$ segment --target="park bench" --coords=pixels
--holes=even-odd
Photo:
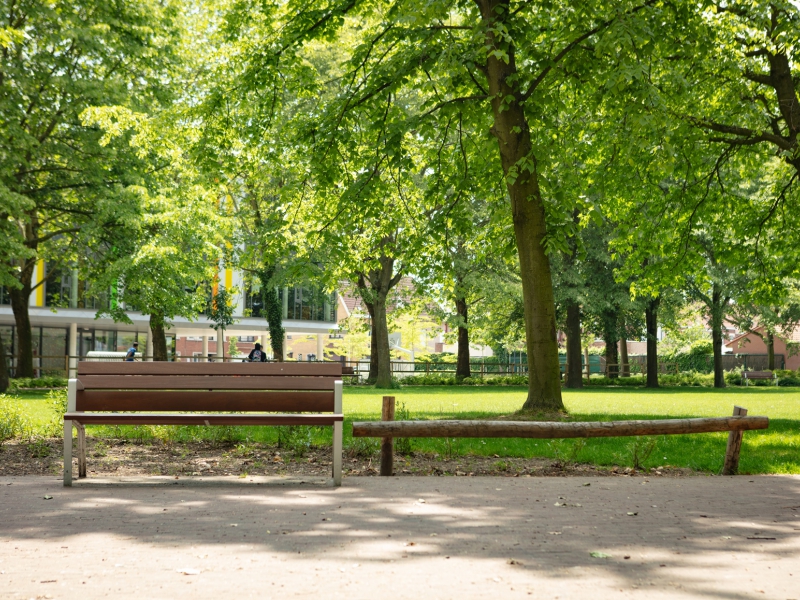
[[[743,379],[745,383],[745,386],[749,385],[749,380],[775,380],[777,385],[777,376],[771,371],[744,371],[742,375]]]
[[[132,362],[119,361],[115,363],[95,362],[79,362],[76,378],[68,381],[68,410],[64,416],[64,486],[72,485],[72,427],[78,428],[78,477],[86,477],[86,454],[85,425],[263,425],[274,426],[297,425],[333,426],[332,480],[335,486],[341,485],[342,447],[342,368],[340,363],[214,363]]]
[[[747,409],[735,405],[732,417],[586,422],[487,421],[483,420],[438,420],[394,421],[394,397],[386,396],[383,400],[382,421],[353,422],[353,437],[379,437],[383,439],[381,446],[381,475],[391,475],[393,459],[392,439],[396,437],[403,438],[419,437],[424,438],[440,437],[447,438],[526,438],[545,439],[611,437],[650,435],[687,434],[730,431],[722,473],[730,476],[737,472],[743,432],[747,430],[768,429],[769,419],[763,416],[747,416]]]

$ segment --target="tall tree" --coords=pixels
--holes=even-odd
[[[8,288],[19,337],[16,376],[33,377],[31,332],[28,305],[31,292],[46,280],[33,281],[34,267],[42,258],[57,263],[76,259],[76,250],[93,246],[126,217],[121,192],[154,167],[139,159],[123,142],[102,146],[100,129],[86,126],[80,116],[88,107],[116,105],[148,110],[159,105],[165,96],[164,83],[175,35],[172,3],[153,0],[108,2],[97,0],[82,2],[22,0],[0,2],[3,27],[0,37],[0,111],[3,115],[3,135],[0,144],[0,223],[10,254],[4,255],[0,269],[0,283]]]
[[[471,177],[485,177],[489,171],[470,167],[474,159],[503,176],[521,272],[530,376],[527,408],[562,409],[551,274],[546,252],[548,245],[548,212],[559,212],[570,202],[549,204],[545,200],[553,187],[547,171],[554,158],[558,126],[556,115],[564,88],[595,86],[602,88],[621,77],[631,65],[626,62],[641,40],[653,38],[648,19],[662,27],[675,16],[656,2],[619,2],[612,5],[593,0],[532,6],[506,0],[440,0],[429,3],[408,0],[362,3],[343,0],[319,4],[301,0],[268,8],[254,2],[240,2],[232,13],[231,22],[266,10],[275,36],[254,57],[247,72],[251,90],[260,88],[264,98],[270,98],[266,74],[295,69],[300,48],[341,37],[336,49],[347,59],[335,77],[336,93],[323,109],[304,115],[308,126],[302,129],[313,148],[312,163],[325,166],[312,183],[316,192],[336,181],[344,195],[368,181],[378,165],[406,160],[418,142],[441,140],[454,127],[485,142],[463,153]],[[353,162],[351,154],[339,152],[355,138],[372,136],[372,162]],[[438,149],[425,155],[423,176],[439,169]],[[363,176],[346,180],[328,175],[344,167]],[[494,150],[488,154],[487,132],[494,136]],[[351,27],[350,15],[360,18],[359,28]],[[384,144],[384,139],[404,141],[406,145]]]

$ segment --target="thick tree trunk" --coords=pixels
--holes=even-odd
[[[618,343],[619,339],[618,326],[618,321],[616,313],[606,313],[603,319],[605,348],[606,370],[608,378],[619,378],[619,364]]]
[[[544,205],[539,186],[536,159],[533,153],[529,127],[520,98],[522,97],[521,80],[516,69],[514,45],[508,41],[509,36],[496,36],[498,22],[507,20],[509,13],[507,0],[476,0],[486,27],[486,44],[489,51],[485,70],[494,119],[491,131],[498,141],[500,156],[510,200],[516,242],[519,256],[524,306],[529,383],[528,396],[523,409],[563,410],[555,319],[555,310],[550,267],[543,245],[546,232]]]
[[[581,315],[580,306],[575,302],[570,302],[567,304],[566,327],[567,343],[566,368],[566,387],[574,389],[583,387],[582,374],[581,323]]]
[[[720,292],[715,284],[712,289],[712,303],[710,308],[711,312],[713,358],[714,366],[714,388],[725,388],[725,383],[722,362],[722,325],[724,313],[724,303],[721,290]]]
[[[658,297],[649,299],[646,305],[645,310],[647,354],[646,379],[646,388],[658,388],[658,363],[657,348],[658,340],[657,335],[658,331],[657,318],[657,313],[660,299]]]
[[[163,313],[151,313],[150,318],[150,329],[153,340],[152,346],[153,348],[153,361],[168,361],[165,330],[165,318]],[[218,337],[217,344],[224,344],[224,333]]]
[[[774,334],[768,331],[766,334],[766,342],[768,357],[768,370],[773,371],[775,370],[775,362],[774,339]]]
[[[382,255],[379,259],[380,267],[359,275],[356,285],[359,294],[367,307],[371,320],[371,344],[370,371],[367,382],[372,383],[379,388],[386,388],[391,387],[391,371],[387,316],[387,300],[389,292],[401,279],[402,273],[393,274],[394,268],[394,258]],[[382,241],[382,245],[390,245],[395,241],[390,238],[386,238]]]
[[[16,348],[17,360],[14,376],[18,378],[34,378],[32,334],[29,313],[29,300],[31,292],[30,276],[27,282],[23,282],[22,289],[12,288],[8,289],[15,321],[17,337],[17,344]]]
[[[375,317],[372,322],[373,326],[372,335],[375,344],[377,356],[377,373],[375,379],[375,386],[378,388],[387,388],[391,387],[391,372],[390,353],[388,337],[388,328],[386,306],[386,294],[378,294],[375,299],[374,308]]]
[[[272,350],[274,361],[283,362],[283,350],[285,331],[282,325],[282,305],[278,297],[277,291],[272,283],[272,279],[275,273],[275,267],[269,267],[258,272],[259,279],[261,286],[261,292],[270,334],[270,345]]]
[[[471,376],[470,363],[469,336],[468,327],[468,307],[465,299],[457,297],[455,301],[457,314],[460,318],[457,335],[457,357],[456,380],[461,381],[466,378]]]
[[[0,337],[0,394],[5,393],[9,385],[9,376],[5,344],[1,334]]]

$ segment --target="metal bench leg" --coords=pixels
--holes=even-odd
[[[72,420],[64,420],[64,472],[63,474],[64,486],[72,486],[72,430],[73,424]],[[77,379],[70,379],[68,383],[68,412],[73,411],[76,405]]]
[[[84,425],[76,421],[75,425],[78,431],[78,478],[86,478],[86,442],[85,429]]]
[[[342,450],[343,422],[336,422],[333,426],[332,472],[333,482],[333,486],[340,486],[342,482]]]
[[[333,486],[341,486],[342,480],[343,422],[334,422],[333,430],[332,467]],[[343,385],[343,381],[336,381],[334,385],[334,412],[337,414],[342,414],[342,407]]]

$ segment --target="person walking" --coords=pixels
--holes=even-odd
[[[254,348],[249,354],[248,357],[249,362],[266,362],[267,360],[266,353],[262,349],[261,343],[255,343]]]
[[[124,361],[131,362],[135,361],[135,355],[138,351],[138,342],[133,342],[132,347],[128,349]]]

